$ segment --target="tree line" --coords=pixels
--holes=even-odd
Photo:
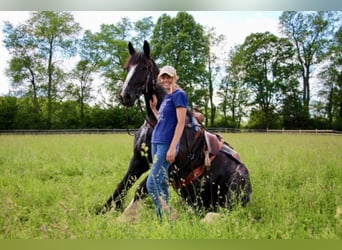
[[[342,41],[341,12],[303,12],[289,11],[283,12],[279,18],[279,27],[283,36],[279,37],[269,32],[249,34],[243,42],[228,51],[224,47],[227,37],[216,33],[215,28],[201,25],[188,12],[178,12],[175,18],[163,13],[154,24],[151,16],[133,22],[128,18],[122,18],[117,24],[102,24],[98,32],[83,30],[79,23],[75,22],[72,12],[39,11],[31,12],[28,20],[15,26],[9,22],[5,22],[3,30],[4,36],[3,43],[11,56],[5,72],[11,83],[9,94],[0,97],[0,129],[118,128],[139,127],[143,121],[143,115],[138,108],[125,109],[118,100],[117,95],[126,74],[124,65],[128,55],[127,44],[130,40],[138,49],[145,39],[150,42],[152,56],[160,67],[169,63],[176,68],[180,78],[179,83],[188,94],[191,107],[195,106],[205,115],[205,126],[241,128],[331,129],[342,130]]]

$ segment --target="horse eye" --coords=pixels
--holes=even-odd
[[[146,66],[142,66],[141,69],[143,71],[147,71],[147,67]]]

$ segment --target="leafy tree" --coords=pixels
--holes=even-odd
[[[282,128],[289,129],[299,129],[306,128],[305,112],[304,110],[300,92],[297,87],[298,86],[298,82],[297,81],[293,84],[289,83],[288,81],[289,84],[283,92],[283,98],[282,103],[281,114],[283,118]]]
[[[206,71],[207,61],[209,53],[209,45],[208,36],[206,36],[203,26],[195,22],[194,18],[189,14],[185,12],[178,12],[176,17],[172,18],[168,15],[164,14],[158,19],[153,31],[153,34],[151,39],[152,55],[161,66],[168,64],[175,67],[179,76],[179,82],[182,87],[188,94],[190,104],[196,103],[196,100],[200,100],[204,97],[197,94],[202,93],[200,83],[204,81],[208,82],[208,76]]]
[[[336,32],[332,45],[329,49],[328,56],[326,63],[320,73],[320,78],[323,83],[323,88],[319,91],[319,95],[322,97],[319,104],[323,105],[323,109],[325,114],[326,114],[328,126],[329,128],[342,129],[342,57],[341,53],[342,49],[342,27]]]
[[[15,97],[10,96],[6,96],[4,97],[0,97],[0,130],[4,130],[13,129],[15,128],[15,121],[17,113],[18,107],[17,102],[17,98]]]
[[[44,11],[40,12],[32,12],[30,17],[25,24],[21,24],[15,29],[10,23],[6,23],[4,31],[6,36],[5,41],[5,47],[14,53],[7,72],[18,85],[22,85],[24,81],[30,81],[33,93],[34,107],[36,111],[37,107],[37,98],[38,94],[46,94],[48,99],[47,112],[47,128],[51,127],[54,99],[58,91],[58,86],[63,78],[64,74],[64,70],[59,65],[63,58],[68,58],[74,55],[76,51],[75,43],[76,37],[81,29],[78,23],[75,22],[72,15],[67,12],[60,12]]]
[[[34,36],[30,33],[28,25],[20,24],[15,28],[10,22],[5,22],[3,31],[5,35],[3,42],[12,57],[9,63],[9,66],[6,70],[6,74],[10,79],[12,83],[12,91],[15,95],[22,96],[26,95],[31,97],[33,101],[33,112],[38,115],[39,109],[38,97],[41,92],[40,87],[45,78],[43,62],[43,58],[36,52],[36,46]]]
[[[153,25],[152,18],[151,17],[132,22],[128,18],[124,18],[119,22],[115,24],[102,24],[99,32],[93,33],[87,30],[85,33],[82,40],[81,52],[80,52],[82,60],[86,60],[95,72],[99,71],[100,75],[104,81],[103,85],[109,95],[110,99],[108,105],[117,104],[117,94],[120,87],[121,87],[120,82],[122,82],[125,77],[126,73],[124,70],[124,65],[128,57],[127,45],[130,40],[134,41],[138,39],[145,39],[150,35]]]
[[[34,112],[34,108],[32,104],[32,98],[22,97],[17,99],[17,109],[14,128],[17,129],[39,129],[44,128],[44,118],[46,118],[46,116],[42,115],[42,113],[37,114]],[[41,106],[40,104],[41,109],[45,109],[43,107],[47,105],[42,104]],[[43,98],[39,98],[38,102],[43,103],[41,99]]]
[[[93,90],[92,85],[93,81],[92,74],[97,71],[93,68],[97,67],[93,65],[88,61],[82,60],[77,63],[71,74],[72,83],[68,84],[66,92],[70,97],[72,99],[76,99],[77,103],[80,108],[80,126],[83,127],[85,126],[85,106],[87,102],[93,99],[91,91]]]
[[[96,105],[91,109],[89,122],[88,126],[89,128],[108,129],[116,128],[119,129],[131,128],[135,128],[140,127],[144,120],[143,116],[140,112],[137,107],[131,107],[133,108],[123,110],[121,107],[109,107],[105,109],[100,107],[99,105]]]
[[[244,81],[249,87],[253,93],[254,105],[257,105],[259,110],[263,112],[262,116],[263,120],[261,126],[268,129],[270,125],[281,99],[281,90],[283,86],[285,86],[290,74],[295,67],[292,63],[292,59],[294,51],[291,43],[286,39],[277,37],[269,32],[264,33],[254,33],[248,36],[239,48],[238,52],[243,69],[243,77]]]
[[[80,116],[77,102],[72,100],[65,100],[67,101],[60,102],[56,104],[55,113],[52,125],[52,128],[57,129],[76,129],[80,127]]]
[[[335,19],[332,12],[306,12],[286,11],[279,17],[282,32],[291,40],[296,48],[297,59],[301,66],[301,73],[303,84],[302,101],[306,116],[306,121],[308,121],[310,116],[309,107],[311,95],[310,90],[310,80],[312,76],[313,66],[321,62],[329,44],[329,40],[333,32]]]
[[[247,112],[249,92],[246,85],[242,82],[236,79],[234,75],[228,75],[223,79],[218,91],[218,95],[221,100],[219,106],[223,113],[223,125],[235,128],[240,128],[242,121],[242,119],[246,116]]]
[[[208,123],[208,116],[210,119],[210,125],[214,127],[214,123],[216,114],[216,109],[214,101],[215,91],[215,87],[220,84],[217,82],[221,72],[220,61],[220,56],[222,56],[223,47],[225,39],[224,35],[217,35],[214,28],[207,28],[205,31],[209,44],[209,52],[207,58],[206,65],[206,70],[207,74],[200,83],[202,91],[204,91],[205,103],[205,114],[206,126]],[[210,112],[208,112],[208,105],[210,109]]]
[[[145,40],[149,40],[151,38],[153,30],[154,24],[152,18],[153,17],[146,17],[133,23],[133,33],[135,33],[131,35],[131,42],[135,44],[140,44],[142,47],[144,39]]]
[[[243,51],[239,49],[239,46],[236,46],[231,52],[229,56],[230,65],[227,67],[227,71],[226,75],[222,80],[217,93],[219,97],[221,102],[219,106],[223,114],[224,126],[228,126],[236,128],[240,127],[242,120],[242,118],[246,116],[247,108],[249,106],[249,102],[250,94],[246,84],[245,83],[243,77],[243,68],[241,62],[242,58],[241,57]],[[228,114],[230,115],[230,119],[228,119]]]

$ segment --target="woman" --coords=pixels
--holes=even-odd
[[[157,216],[161,219],[163,211],[167,214],[170,220],[176,219],[177,214],[176,211],[168,206],[169,195],[168,186],[168,169],[171,163],[175,161],[175,158],[178,152],[179,144],[184,128],[188,103],[188,99],[185,93],[177,84],[178,77],[175,69],[171,66],[164,66],[160,71],[158,78],[158,82],[164,87],[167,92],[167,94],[162,103],[158,112],[156,108],[157,102],[156,95],[150,102],[150,106],[158,121],[153,131],[152,138],[152,150],[153,162],[150,173],[147,179],[147,189],[154,202]]]

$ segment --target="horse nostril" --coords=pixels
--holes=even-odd
[[[131,98],[132,97],[128,94],[127,93],[124,97],[125,100],[130,100]]]
[[[120,102],[123,104],[125,104],[129,102],[129,100],[130,102],[132,98],[131,95],[127,94],[120,93],[119,96]]]

